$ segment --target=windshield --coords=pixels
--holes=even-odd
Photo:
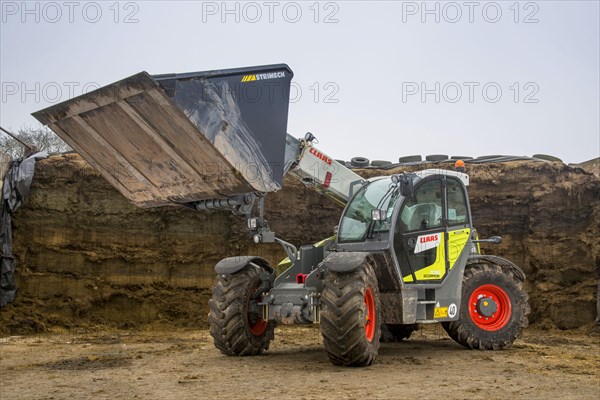
[[[338,237],[339,242],[349,242],[364,241],[369,229],[374,233],[390,230],[390,220],[396,202],[399,196],[399,190],[395,190],[390,178],[382,178],[369,184],[361,189],[346,208],[339,228]],[[371,210],[378,209],[386,210],[386,219],[381,221],[372,221],[371,216]]]

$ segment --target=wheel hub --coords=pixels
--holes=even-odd
[[[498,306],[496,302],[490,297],[483,297],[477,300],[476,306],[477,312],[485,317],[490,317],[494,315],[498,310]]]

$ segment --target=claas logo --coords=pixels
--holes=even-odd
[[[309,151],[312,154],[324,162],[329,165],[332,165],[332,160],[328,157],[314,148],[312,146]]]
[[[242,78],[241,82],[245,82],[256,81],[257,79],[256,75],[246,75]]]

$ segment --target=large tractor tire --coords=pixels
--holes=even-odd
[[[464,273],[462,287],[462,297],[458,320],[441,323],[449,336],[458,343],[468,348],[477,349],[497,350],[510,347],[528,324],[528,315],[530,311],[528,303],[528,295],[522,286],[522,282],[510,271],[504,271],[498,265],[475,264],[467,267]]]
[[[212,298],[209,302],[210,311],[208,319],[210,327],[210,333],[214,340],[214,344],[223,354],[231,356],[251,356],[261,354],[264,350],[268,350],[270,342],[274,335],[275,322],[262,319],[261,306],[257,305],[258,300],[255,293],[261,282],[259,269],[253,266],[246,266],[243,270],[231,275],[219,275],[213,289]]]
[[[409,339],[413,332],[418,329],[418,324],[408,324],[404,325],[400,324],[381,324],[381,342],[398,342],[407,339]]]
[[[380,329],[381,321],[379,292],[378,285],[372,262],[367,260],[360,267],[353,271],[344,273],[326,271],[322,296],[321,329],[324,346],[331,362],[335,365],[358,367],[371,365],[378,354],[381,333]]]

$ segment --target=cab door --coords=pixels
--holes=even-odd
[[[394,250],[399,263],[403,281],[407,283],[435,283],[443,279],[447,270],[446,247],[446,230],[444,214],[444,198],[443,181],[439,176],[425,179],[418,184],[412,195],[406,198],[398,216],[394,232]]]
[[[452,177],[448,177],[445,186],[446,211],[447,239],[447,257],[448,261],[447,266],[448,271],[454,267],[459,257],[463,251],[471,234],[471,225],[470,210],[466,190],[463,184],[456,178]]]
[[[418,184],[412,195],[406,198],[399,213],[394,232],[394,250],[399,263],[403,281],[407,283],[439,283],[454,266],[466,245],[471,232],[470,217],[470,211],[464,186],[457,178],[440,176],[425,179]]]

